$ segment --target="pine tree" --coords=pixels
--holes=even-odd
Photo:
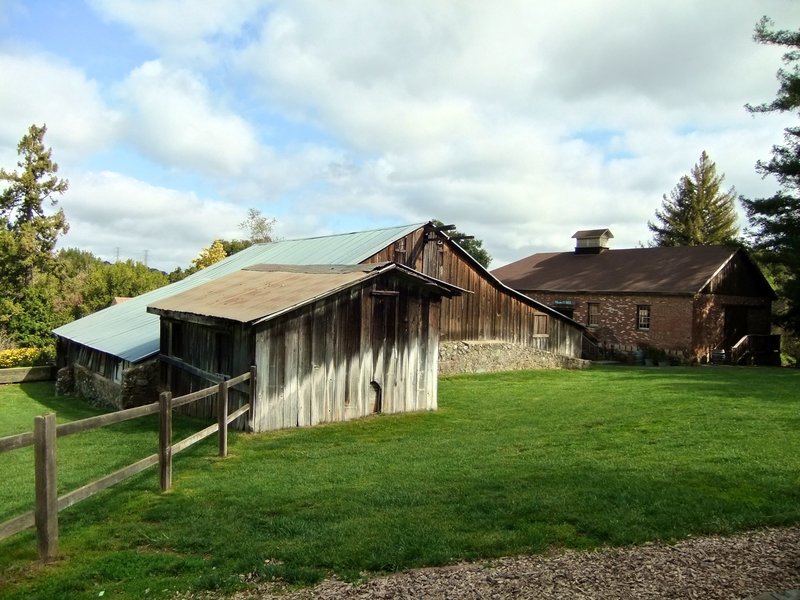
[[[715,164],[703,150],[698,162],[692,169],[690,175],[684,175],[669,195],[663,195],[662,209],[655,212],[658,223],[648,222],[648,226],[654,235],[653,246],[677,246],[722,245],[735,243],[739,233],[735,208],[736,193],[733,187],[725,193],[720,189],[725,175],[717,175]]]
[[[47,271],[53,265],[55,244],[59,235],[67,232],[68,226],[63,210],[47,215],[42,205],[48,200],[53,207],[58,203],[55,194],[62,194],[68,189],[68,181],[57,177],[58,165],[52,159],[52,150],[44,146],[43,139],[47,128],[33,124],[20,141],[17,148],[20,159],[17,164],[21,171],[8,171],[0,168],[0,182],[8,182],[0,194],[0,277],[4,284],[17,291],[19,295],[32,284],[35,270]]]
[[[779,323],[792,333],[800,334],[800,127],[786,127],[784,134],[785,145],[773,147],[771,160],[767,162],[758,161],[756,170],[764,176],[773,175],[781,187],[772,197],[757,199],[743,199],[743,203],[748,214],[753,244],[759,259],[767,263],[773,272],[784,309],[777,315]],[[771,30],[773,24],[766,16],[756,25],[754,40],[759,43],[783,46],[789,49],[782,57],[786,67],[778,70],[779,89],[775,101],[755,106],[747,105],[747,109],[753,113],[786,112],[799,110],[800,106],[800,31]]]
[[[0,331],[18,344],[44,346],[52,343],[51,329],[54,325],[51,288],[46,284],[56,264],[54,250],[58,237],[69,229],[62,209],[48,215],[42,205],[48,201],[53,208],[57,203],[56,194],[61,195],[68,189],[68,181],[57,177],[58,166],[52,159],[51,149],[45,148],[43,140],[46,130],[44,124],[40,127],[33,124],[17,146],[19,171],[10,171],[0,168],[0,270]]]

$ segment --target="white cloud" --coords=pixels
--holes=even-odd
[[[103,100],[97,83],[89,79],[79,70],[53,57],[41,55],[23,55],[6,53],[0,55],[0,73],[4,73],[0,91],[0,146],[16,151],[16,145],[32,123],[48,125],[46,142],[53,147],[56,156],[69,159],[83,157],[109,144],[115,134],[119,114],[107,107]]]
[[[242,236],[238,226],[245,216],[245,210],[236,205],[198,197],[194,194],[152,185],[118,173],[101,172],[84,174],[72,179],[70,190],[60,202],[70,224],[70,231],[61,241],[61,246],[87,249],[107,260],[115,259],[118,248],[121,258],[131,258],[142,261],[147,250],[148,264],[168,271],[179,265],[186,267],[202,248],[218,238],[229,239]]]
[[[128,108],[125,120],[128,135],[142,151],[167,165],[177,166],[229,177],[240,175],[261,158],[259,145],[251,125],[225,107],[215,103],[204,81],[194,73],[184,69],[168,68],[159,61],[150,61],[135,69],[119,88],[118,94]]]
[[[575,229],[608,225],[615,233],[614,247],[630,246],[649,238],[646,225],[662,199],[705,149],[741,194],[756,195],[774,190],[774,182],[762,181],[752,168],[757,159],[766,159],[786,124],[796,124],[796,115],[750,117],[742,104],[773,99],[781,50],[752,43],[752,29],[763,12],[773,16],[779,28],[795,28],[800,18],[790,0],[765,0],[755,3],[708,0],[530,2],[526,0],[380,3],[351,0],[329,3],[307,0],[279,1],[91,0],[101,17],[127,26],[154,51],[154,59],[101,85],[116,92],[118,120],[101,99],[98,85],[73,67],[35,56],[11,72],[20,91],[0,89],[0,110],[25,126],[39,105],[64,123],[65,143],[89,151],[115,137],[143,154],[148,165],[112,165],[123,174],[81,176],[74,205],[87,240],[102,240],[106,247],[146,245],[152,256],[167,233],[151,215],[164,213],[184,244],[191,244],[176,263],[183,264],[217,235],[194,219],[198,211],[224,225],[224,215],[252,205],[279,219],[281,234],[292,237],[441,218],[482,239],[498,265],[535,250],[568,249]],[[206,200],[171,189],[179,181],[189,190],[195,181]],[[22,130],[6,133],[0,123],[0,147],[18,139]],[[179,217],[199,233],[194,237],[179,227]],[[64,84],[48,94],[47,79]],[[26,80],[29,64],[39,83]]]
[[[266,8],[263,0],[203,0],[201,4],[194,0],[90,0],[90,4],[106,19],[129,26],[141,40],[168,56],[200,63],[213,63],[219,60],[217,45],[227,39],[238,37],[249,21]]]
[[[767,185],[754,174],[753,163],[770,151],[764,140],[777,141],[789,118],[761,124],[746,113],[743,104],[773,97],[780,51],[752,43],[752,29],[764,10],[779,19],[792,14],[786,1],[761,4],[672,2],[638,4],[621,0],[603,3],[580,1],[556,5],[519,1],[499,6],[480,2],[388,4],[344,2],[329,10],[315,2],[283,4],[271,12],[258,39],[243,52],[237,65],[257,81],[261,93],[288,113],[327,129],[359,157],[330,181],[331,188],[308,199],[325,214],[339,204],[353,212],[375,217],[390,215],[409,221],[437,216],[483,238],[500,264],[534,248],[544,250],[557,239],[563,248],[576,228],[617,224],[617,248],[648,240],[647,223],[665,194],[706,149],[741,193],[757,193]]]

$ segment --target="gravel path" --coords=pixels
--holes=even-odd
[[[235,600],[388,599],[507,599],[678,599],[729,600],[753,597],[767,592],[800,588],[800,527],[761,530],[728,537],[718,536],[691,538],[673,545],[651,544],[628,548],[611,548],[588,552],[564,551],[548,555],[511,557],[480,563],[467,563],[448,567],[419,569],[374,579],[355,586],[333,579],[327,580],[312,588],[290,591],[265,584],[235,595]]]

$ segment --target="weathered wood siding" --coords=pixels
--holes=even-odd
[[[120,358],[71,341],[65,338],[58,337],[57,342],[57,366],[60,368],[77,363],[114,383],[121,384],[123,371],[134,365],[130,362]]]
[[[768,302],[775,298],[775,294],[759,270],[743,252],[739,251],[715,274],[701,292],[707,294],[714,294],[730,296],[757,297]]]
[[[516,343],[542,350],[573,357],[581,357],[582,330],[569,322],[539,310],[503,286],[489,273],[466,258],[454,242],[433,230],[420,228],[364,261],[369,262],[394,261],[472,292],[461,296],[442,299],[440,336],[443,341],[480,340],[496,340]]]
[[[392,413],[435,409],[437,405],[439,299],[410,291],[406,285],[396,279],[381,278],[371,283],[355,287],[258,326],[255,331],[255,352],[258,371],[257,401],[253,416],[253,430],[262,431],[353,419],[375,413]]]
[[[254,363],[252,334],[242,325],[234,323],[218,323],[211,325],[207,323],[161,318],[161,355],[178,359],[208,374],[208,377],[176,366],[162,363],[162,382],[176,397],[209,387],[225,378],[231,378],[248,371]],[[208,419],[216,417],[216,395],[192,403],[178,409],[182,413]],[[249,401],[247,395],[233,388],[229,390],[229,407],[231,412]],[[235,424],[240,427],[244,420]]]

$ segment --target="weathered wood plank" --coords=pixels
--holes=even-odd
[[[298,407],[297,418],[297,426],[311,426],[311,402],[310,385],[311,359],[310,328],[310,320],[308,311],[304,311],[291,321],[291,326],[296,332],[297,363],[295,371],[295,376],[297,383],[295,401]]]
[[[252,432],[254,431],[254,413],[258,406],[260,401],[258,395],[258,383],[257,366],[252,365],[250,371],[249,390],[248,397],[250,402],[245,405],[253,409],[248,411],[247,425],[247,431]]]
[[[225,379],[221,373],[213,373],[197,367],[173,356],[165,355],[160,355],[159,359],[163,362],[169,365],[180,369],[188,373],[213,382],[217,383]]]
[[[247,403],[239,408],[228,415],[227,422],[229,424],[231,423],[241,416],[247,413],[251,409],[251,404]]]
[[[159,452],[160,484],[162,492],[170,489],[172,485],[172,412],[173,408],[172,401],[172,397],[170,392],[162,392],[159,399],[160,416],[159,439]]]
[[[228,388],[225,382],[219,383],[217,410],[218,428],[219,434],[218,453],[220,457],[226,457],[228,450]]]
[[[238,384],[245,381],[249,380],[251,377],[251,373],[247,372],[235,377],[225,381],[226,384],[229,388]]]
[[[35,511],[32,511],[8,520],[0,524],[0,540],[2,540],[35,525]]]
[[[40,559],[45,562],[53,560],[57,556],[58,550],[58,518],[56,468],[56,417],[53,412],[43,416],[37,416],[34,420],[34,449],[36,501],[35,518],[37,533],[37,544]]]
[[[0,438],[0,454],[12,450],[29,446],[33,444],[34,440],[34,436],[33,432],[22,433]]]
[[[214,385],[179,397],[173,400],[172,403],[173,409],[213,395],[218,392],[218,386]]]
[[[147,457],[118,470],[102,478],[81,487],[58,498],[58,511],[63,510],[113,485],[131,477],[152,466],[158,464],[159,460],[159,454],[155,453]]]
[[[195,433],[172,445],[172,455],[176,454],[184,450],[194,444],[217,432],[219,429],[219,425],[215,423]]]
[[[159,410],[159,403],[150,404],[87,418],[85,419],[63,423],[57,426],[57,435],[60,437],[89,430],[157,413]]]

